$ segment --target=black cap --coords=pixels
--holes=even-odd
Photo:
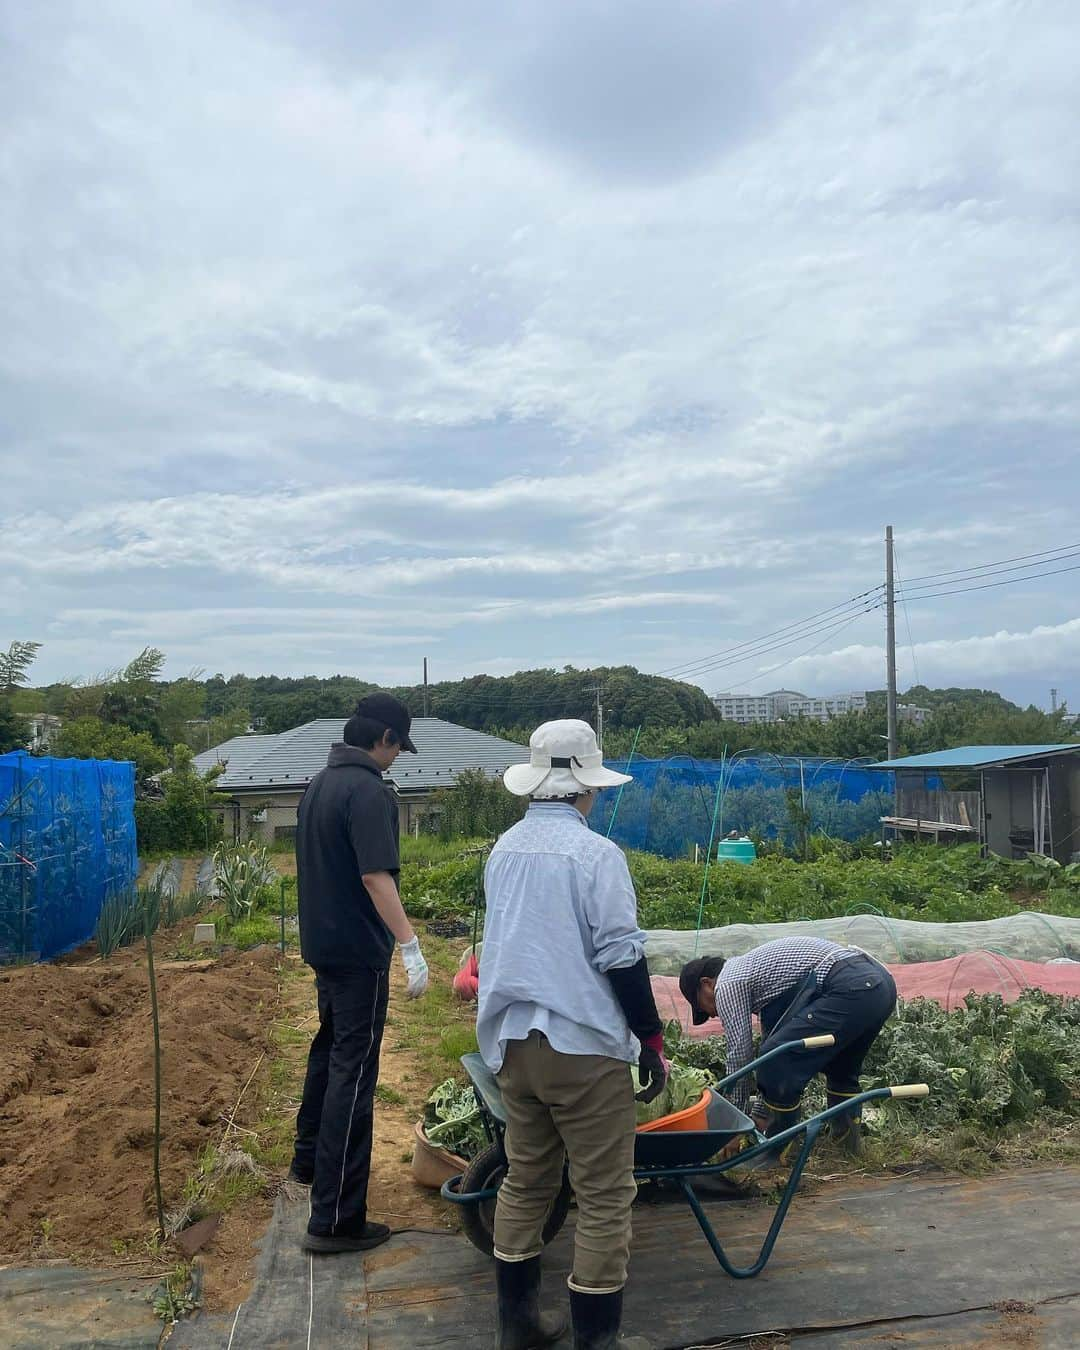
[[[379,722],[398,733],[403,750],[416,754],[417,750],[410,736],[411,718],[408,708],[399,700],[387,693],[377,692],[366,696],[359,701],[355,711],[356,715]]]
[[[706,966],[712,958],[700,957],[687,963],[682,969],[679,976],[680,991],[691,1006],[693,1025],[701,1025],[709,1019],[709,1015],[700,1009],[697,1002],[698,987],[702,979],[706,977]]]

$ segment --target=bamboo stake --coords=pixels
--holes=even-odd
[[[149,905],[144,905],[144,922],[152,1016],[154,1051],[154,1135],[153,1168],[159,1239],[165,1240],[165,1225],[160,1166],[161,1120],[161,1059],[160,1028],[156,980],[152,941],[152,918]]]

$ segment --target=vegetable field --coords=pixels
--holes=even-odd
[[[892,858],[828,853],[808,863],[781,856],[760,857],[753,865],[713,864],[703,898],[704,865],[634,853],[628,855],[643,928],[673,930],[656,934],[655,965],[665,971],[686,942],[698,925],[714,929],[866,915],[892,933],[901,947],[900,962],[938,960],[960,934],[993,951],[1005,940],[1044,947],[1043,953],[1017,952],[1034,960],[1080,958],[1074,937],[1080,913],[1080,866],[1062,867],[1039,858],[1020,862],[980,857],[976,847],[926,847],[901,848]],[[1009,1004],[996,994],[970,995],[951,1011],[921,997],[901,1004],[872,1048],[864,1070],[865,1087],[926,1080],[932,1095],[915,1105],[897,1101],[868,1112],[869,1158],[883,1165],[926,1159],[971,1168],[1000,1159],[1073,1156],[1080,1141],[1080,1000],[1031,989]],[[479,841],[421,842],[414,853],[407,852],[402,881],[407,905],[418,915],[454,923],[470,934],[481,886]],[[694,1104],[705,1084],[724,1076],[724,1038],[690,1039],[672,1022],[665,1035],[674,1072],[669,1088],[655,1104],[639,1109],[640,1123]],[[469,1157],[484,1143],[470,1089],[451,1079],[435,1088],[427,1109],[428,1132],[437,1143]],[[729,929],[732,953],[777,933]],[[808,1109],[825,1105],[820,1081],[808,1091]],[[1004,921],[989,929],[940,926]]]
[[[703,865],[632,852],[627,856],[639,903],[639,919],[644,929],[697,927],[709,928],[738,923],[763,923],[836,917],[865,912],[932,923],[994,919],[1017,913],[1021,909],[1080,917],[1080,863],[1063,867],[1044,858],[1015,863],[998,857],[981,858],[976,846],[945,848],[915,846],[899,849],[893,858],[847,857],[837,852],[806,863],[786,857],[762,857],[750,866],[727,863],[712,866],[702,907]],[[471,915],[480,884],[479,841],[460,841],[441,846],[424,839],[415,853],[406,848],[402,882],[403,897],[410,913],[428,919]]]

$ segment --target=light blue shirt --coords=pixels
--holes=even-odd
[[[487,1065],[496,1072],[501,1068],[507,1041],[526,1039],[533,1029],[542,1032],[554,1049],[564,1054],[599,1055],[636,1063],[640,1050],[604,972],[635,964],[644,955],[645,933],[638,925],[636,898],[624,855],[615,843],[591,831],[579,811],[568,803],[532,803],[524,819],[505,833],[493,848],[485,870],[486,916],[480,966],[477,1032],[480,1051]]]

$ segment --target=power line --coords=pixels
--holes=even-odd
[[[758,659],[770,652],[782,649],[816,635],[823,634],[822,641],[831,633],[848,625],[864,615],[883,608],[884,602],[879,600],[872,604],[868,604],[853,614],[846,614],[835,620],[810,630],[798,633],[782,641],[763,646],[731,660],[713,663],[697,673],[701,674],[739,666]]]
[[[819,649],[830,638],[828,633],[809,648],[768,669],[763,675],[772,675]],[[863,615],[861,613],[844,620],[838,627],[838,631],[842,632]],[[878,609],[884,607],[879,604],[873,608]],[[867,609],[866,613],[873,612]]]
[[[819,619],[857,606],[868,597],[882,590],[882,585],[880,584],[846,600],[831,606],[803,619],[783,626],[769,633],[736,644],[719,652],[713,653],[694,660],[656,672],[659,676],[678,672],[690,672],[711,662],[739,652],[746,648],[755,647],[776,637],[797,629],[805,628]]]
[[[934,599],[1031,581],[1080,570],[1080,563],[1069,567],[998,581],[944,591],[929,590],[920,594],[905,593],[903,599],[914,601]]]
[[[993,576],[1014,572],[1026,573],[1017,580],[1035,579],[1045,573],[1033,569],[1045,567],[1052,563],[1057,563],[1080,557],[1080,550],[1071,552],[1064,552],[1054,558],[1048,558],[1036,563],[1029,563],[1011,567],[993,566],[981,571],[971,570],[971,575],[955,578],[951,581],[943,581],[928,583],[910,583],[914,586],[917,585],[920,590],[932,591],[963,582],[977,581],[986,576]]]
[[[934,580],[943,577],[952,577],[969,572],[983,572],[1004,566],[1009,563],[1019,563],[1031,559],[1044,558],[1048,562],[1061,560],[1048,555],[1071,553],[1080,549],[1080,543],[1075,543],[1039,553],[1033,553],[964,568],[955,569],[934,574],[926,574],[910,578],[911,583]],[[1037,566],[1035,562],[1030,566]]]

